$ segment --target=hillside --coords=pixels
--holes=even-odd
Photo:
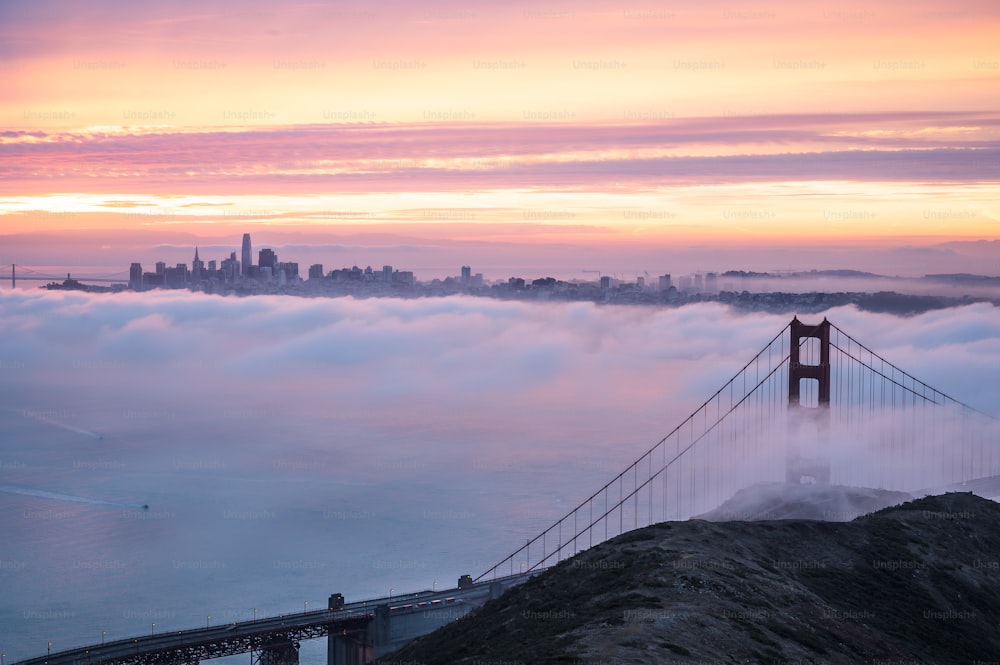
[[[971,494],[955,493],[922,498],[846,522],[791,520],[744,522],[689,521],[659,524],[619,536],[559,564],[464,618],[408,645],[382,662],[460,663],[491,662],[518,663],[826,663],[899,662],[964,663],[997,661],[1000,647],[1000,505]]]

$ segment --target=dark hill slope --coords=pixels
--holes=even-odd
[[[714,523],[698,520],[661,524],[630,532],[580,554],[516,588],[467,617],[417,641],[387,658],[383,662],[478,663],[854,663],[893,662],[964,663],[1000,661],[1000,505],[968,493],[923,498],[844,523],[801,520]]]

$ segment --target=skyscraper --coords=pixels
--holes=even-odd
[[[718,294],[719,290],[717,273],[710,272],[705,275],[705,290],[711,294]]]
[[[249,233],[245,233],[243,236],[242,249],[242,272],[243,276],[248,276],[250,267],[252,265],[251,242]]]
[[[134,290],[142,290],[143,284],[143,277],[141,264],[132,262],[130,268],[130,274],[129,287]]]
[[[204,269],[204,263],[200,260],[197,246],[192,264],[191,275],[191,281],[194,283],[200,282],[202,278],[202,274]]]
[[[461,266],[461,284],[464,286],[469,286],[471,279],[471,266]]]
[[[272,269],[272,273],[277,267],[277,257],[275,252],[269,248],[264,248],[259,251],[259,264],[260,268],[268,267]]]

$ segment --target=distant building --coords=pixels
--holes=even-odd
[[[180,263],[173,268],[165,268],[164,273],[164,286],[167,288],[173,288],[178,289],[186,287],[188,280],[188,269],[186,264]]]
[[[694,277],[694,287],[696,292],[701,293],[703,290],[703,276],[700,274],[696,274]]]
[[[215,260],[210,260],[207,264],[208,272],[213,273],[217,272],[218,268],[217,267],[217,261]]]
[[[143,280],[142,267],[140,263],[131,263],[130,269],[129,288],[133,290],[142,290],[143,284]]]
[[[289,281],[299,281],[299,264],[296,262],[279,262],[277,265],[277,272],[284,275],[285,278]]]
[[[393,270],[392,265],[384,265],[382,268],[382,281],[387,284],[392,282]]]
[[[717,294],[719,291],[718,282],[718,278],[717,274],[713,272],[708,272],[705,277],[705,289],[708,293],[713,294]]]
[[[271,268],[272,275],[277,267],[277,257],[275,252],[269,248],[264,248],[259,251],[259,259],[258,264],[261,269],[266,268]]]
[[[222,278],[228,282],[236,281],[241,273],[240,262],[236,260],[235,256],[236,256],[235,252],[232,252],[230,258],[224,259],[221,263],[221,268]]]
[[[323,264],[314,264],[309,267],[308,273],[308,277],[310,280],[315,279],[322,279],[324,275]]]
[[[200,260],[197,246],[192,264],[191,273],[191,279],[193,283],[197,283],[202,280],[204,269],[204,263]]]
[[[242,275],[249,278],[249,270],[252,263],[251,240],[249,233],[245,233],[243,237],[242,246]]]
[[[330,277],[335,281],[361,281],[365,273],[356,265],[349,269],[345,268],[330,271]]]
[[[640,289],[644,289],[645,287],[645,278],[642,276],[638,276],[636,282],[638,288]]]
[[[471,266],[461,266],[461,284],[464,286],[469,286],[471,279]]]
[[[600,277],[600,288],[603,290],[610,290],[612,286],[612,276],[605,275]]]
[[[663,291],[667,291],[671,288],[672,284],[671,274],[664,274],[658,278],[659,286],[659,290]]]
[[[160,274],[161,275],[165,274],[166,266],[165,262],[159,261],[161,262],[156,262],[155,266],[155,270],[156,274]]]

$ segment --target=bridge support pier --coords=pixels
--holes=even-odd
[[[346,630],[336,633],[331,633],[328,637],[328,648],[327,661],[328,665],[366,665],[373,660],[372,644],[369,640],[367,630],[350,631]]]
[[[286,639],[279,639],[268,644],[261,649],[259,661],[260,665],[299,665],[299,644]]]
[[[375,607],[374,616],[364,628],[328,633],[327,665],[365,665],[393,650],[387,646],[391,644],[391,619],[389,606],[384,604]]]
[[[789,409],[789,434],[786,482],[794,484],[808,483],[828,484],[830,480],[830,466],[823,449],[828,445],[830,414],[830,322],[825,319],[819,325],[805,325],[795,317],[790,325],[790,352],[788,377]],[[818,363],[805,364],[800,360],[802,340],[812,338],[819,340],[819,356]],[[801,384],[802,380],[815,380],[817,384],[817,406],[804,406],[801,401]],[[802,452],[807,443],[812,454]]]

